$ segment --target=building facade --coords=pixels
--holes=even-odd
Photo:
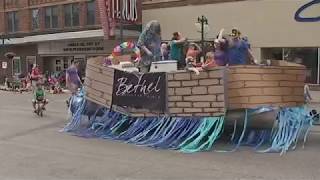
[[[269,59],[285,60],[303,64],[308,67],[308,83],[320,83],[320,38],[318,38],[320,30],[320,22],[319,18],[320,4],[310,4],[311,0],[294,0],[290,1],[280,0],[275,1],[267,0],[142,0],[143,4],[143,24],[151,20],[159,20],[162,26],[162,40],[170,40],[173,32],[179,31],[190,40],[199,41],[201,36],[197,25],[197,18],[203,15],[207,17],[209,30],[205,36],[205,40],[213,40],[222,27],[228,34],[233,27],[239,28],[243,35],[248,37],[255,56],[258,60]],[[0,37],[1,42],[0,55],[0,84],[5,77],[30,71],[31,65],[35,63],[39,64],[43,70],[53,72],[62,71],[69,66],[73,59],[81,59],[85,61],[88,57],[108,54],[119,40],[104,40],[104,33],[101,26],[101,21],[97,0],[0,0]],[[127,28],[124,39],[136,39],[139,34],[138,28]],[[7,52],[14,52],[16,56],[11,62],[3,56]],[[116,28],[116,34],[121,34]]]
[[[100,14],[97,0],[0,0],[0,35],[1,39],[0,58],[0,63],[2,66],[0,72],[0,82],[3,82],[4,77],[11,77],[18,74],[26,74],[31,70],[32,64],[39,64],[43,72],[59,72],[65,70],[71,63],[75,59],[82,60],[85,65],[86,59],[94,56],[107,55],[119,41],[117,37],[113,40],[105,40],[103,31],[101,27]],[[125,39],[136,39],[139,34],[139,27],[133,27],[124,29],[124,35]],[[12,61],[8,60],[3,55],[8,52],[12,52],[17,55]],[[119,35],[119,30],[116,28],[116,35]]]
[[[320,40],[319,36],[320,28],[320,20],[319,15],[320,9],[320,5],[319,1],[305,0],[210,0],[147,0],[144,2],[143,21],[145,23],[154,19],[159,20],[162,26],[162,38],[165,40],[170,40],[173,32],[178,31],[191,40],[199,41],[201,36],[196,26],[197,18],[203,15],[208,19],[209,30],[204,38],[207,40],[213,40],[221,29],[224,28],[226,33],[230,33],[231,29],[235,27],[239,28],[243,35],[248,37],[255,56],[258,60],[268,59],[285,60],[302,64],[306,66],[308,70],[307,77],[307,82],[315,84],[320,82],[320,70],[319,65],[320,57]]]

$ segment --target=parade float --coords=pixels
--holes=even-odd
[[[309,131],[312,125],[312,117],[304,106],[304,83],[306,70],[304,66],[283,61],[271,61],[265,65],[243,65],[224,67],[216,67],[202,72],[198,75],[188,71],[151,72],[142,74],[134,70],[134,67],[128,66],[133,58],[133,62],[139,59],[139,51],[133,47],[129,47],[134,49],[134,57],[129,56],[105,57],[92,58],[87,61],[86,74],[84,88],[72,101],[73,114],[69,123],[63,130],[83,137],[95,137],[115,140],[138,145],[164,149],[173,149],[188,153],[216,149],[214,146],[217,141],[224,136],[228,137],[233,147],[230,151],[236,150],[240,145],[248,145],[253,147],[259,152],[279,152],[284,153],[289,150],[296,148],[298,142],[305,142]]]
[[[259,65],[243,65],[211,67],[199,73],[192,68],[185,68],[188,70],[177,70],[177,61],[161,61],[160,57],[161,49],[161,29],[159,21],[151,21],[145,25],[137,43],[124,42],[115,47],[108,57],[95,57],[87,60],[85,81],[84,86],[77,95],[72,97],[70,109],[72,116],[63,131],[87,138],[92,137],[120,141],[137,145],[163,149],[171,149],[189,153],[212,150],[227,152],[236,150],[243,145],[252,146],[257,152],[278,152],[282,154],[297,147],[298,142],[304,143],[312,126],[312,117],[304,105],[304,85],[306,70],[304,66],[283,61],[272,61]],[[108,18],[102,19],[106,38],[110,37],[111,28]],[[108,17],[108,6],[100,0],[101,17]],[[217,145],[218,141],[227,142],[232,147],[225,149],[220,149]],[[218,43],[224,42],[222,29],[218,36]],[[236,33],[232,32],[235,38],[240,38],[240,31],[234,29]],[[180,33],[176,32],[177,38],[181,38]],[[220,43],[220,49],[225,46]],[[115,12],[111,7],[111,13]]]

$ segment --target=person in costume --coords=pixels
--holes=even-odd
[[[152,62],[161,60],[161,27],[159,22],[154,20],[148,23],[142,32],[138,40],[137,46],[140,48],[141,52],[141,60],[139,64],[140,71],[144,73],[145,73],[149,72],[150,68]]]
[[[221,29],[217,38],[217,39],[214,40],[214,59],[217,66],[226,66],[228,64],[227,49],[227,40],[223,38],[223,35],[224,29]]]
[[[242,39],[241,37],[241,33],[238,29],[234,28],[233,30],[232,28],[232,32],[230,35],[231,38],[228,43],[228,48],[227,52],[229,65],[238,65],[251,64],[255,64],[255,60],[250,48],[250,43],[249,45],[248,41]]]

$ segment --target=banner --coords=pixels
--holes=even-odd
[[[98,0],[98,4],[100,15],[101,26],[102,26],[104,33],[104,39],[110,39],[110,38],[115,36],[115,22],[114,24],[111,18],[110,5],[110,0]]]
[[[115,70],[114,77],[113,91],[112,100],[112,104],[125,108],[128,107],[139,109],[147,109],[160,112],[166,112],[167,94],[167,84],[166,75],[164,72],[158,73],[149,73],[145,74],[135,73],[130,73],[118,70]]]
[[[100,19],[104,34],[105,39],[109,39],[115,36],[115,32],[116,26],[117,23],[121,23],[125,25],[138,25],[142,24],[142,0],[98,0],[98,4],[100,13]]]
[[[142,6],[142,0],[110,0],[110,9],[111,15],[113,20],[117,22],[121,22],[124,24],[141,24],[142,22],[142,10],[141,12]]]

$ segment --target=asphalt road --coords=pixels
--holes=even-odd
[[[50,102],[43,118],[38,117],[32,113],[30,94],[23,94],[0,91],[0,180],[6,179],[10,180],[31,179],[47,180],[45,179],[85,180],[98,179],[105,180],[109,179],[138,180],[158,180],[162,179],[183,180],[195,180],[232,179],[243,180],[247,179],[270,180],[303,180],[320,179],[320,131],[314,129],[305,148],[300,148],[281,157],[277,154],[259,154],[248,148],[242,148],[234,153],[224,153],[208,152],[192,154],[183,154],[178,152],[165,150],[157,150],[104,140],[81,138],[58,132],[67,122],[67,115],[65,105],[66,95],[49,95]]]

